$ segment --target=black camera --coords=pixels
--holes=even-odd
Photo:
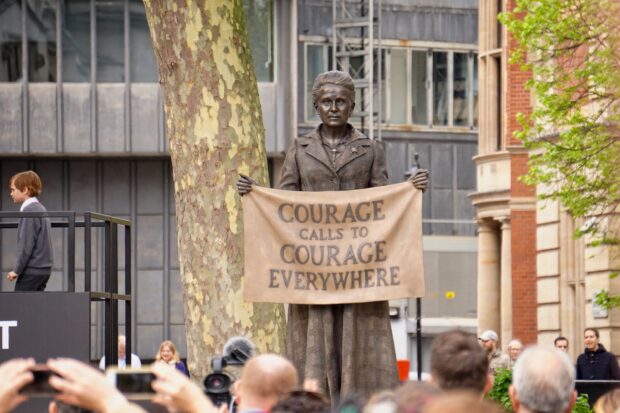
[[[211,364],[212,372],[205,377],[203,382],[205,393],[216,406],[224,404],[230,406],[232,399],[231,388],[236,378],[223,370],[228,366],[242,366],[253,355],[254,351],[253,345],[248,339],[241,337],[234,337],[225,344],[223,356],[213,358]]]

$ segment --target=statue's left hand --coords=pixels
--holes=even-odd
[[[425,169],[418,169],[415,174],[407,180],[412,183],[416,188],[424,192],[427,189],[429,181],[429,171]]]

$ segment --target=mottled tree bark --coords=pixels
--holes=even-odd
[[[285,320],[282,306],[243,302],[243,234],[241,204],[235,185],[239,172],[249,175],[265,185],[268,180],[262,115],[241,0],[145,0],[148,22],[158,62],[160,80],[165,94],[165,108],[174,180],[179,253],[184,295],[189,367],[195,378],[203,378],[210,368],[210,358],[221,353],[223,343],[232,335],[246,335],[257,345],[260,351],[283,352]]]

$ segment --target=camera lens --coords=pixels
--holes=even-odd
[[[229,376],[225,374],[217,373],[213,373],[208,375],[205,379],[204,384],[207,392],[217,393],[224,392],[229,390],[231,384],[231,380]]]

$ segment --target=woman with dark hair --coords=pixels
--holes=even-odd
[[[393,388],[399,383],[387,301],[352,304],[324,305],[289,305],[287,336],[287,355],[298,369],[301,380],[316,380],[321,391],[335,401],[342,395],[356,393],[367,397],[379,390]],[[315,79],[312,90],[314,105],[322,122],[317,128],[305,136],[295,139],[288,151],[284,160],[279,188],[294,191],[339,191],[361,189],[389,184],[385,156],[382,143],[368,138],[348,122],[355,106],[355,86],[349,74],[341,71],[329,71],[321,74]],[[409,179],[417,189],[425,190],[428,183],[428,171],[420,169]],[[237,184],[240,195],[247,194],[255,183],[250,177],[241,176]]]

